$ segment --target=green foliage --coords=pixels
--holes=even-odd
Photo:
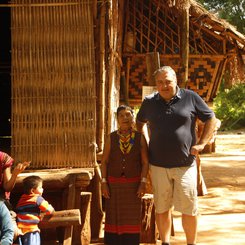
[[[199,2],[204,5],[205,8],[210,11],[218,15],[218,17],[225,19],[231,24],[237,27],[237,30],[241,32],[241,33],[245,33],[245,14],[244,16],[245,8],[245,0],[196,0]]]
[[[222,91],[220,91],[214,100],[214,110],[217,118],[221,120],[222,123],[220,128],[224,130],[237,129],[245,127],[245,83],[238,83],[235,85],[230,89],[225,89]]]

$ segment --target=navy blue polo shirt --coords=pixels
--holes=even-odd
[[[195,126],[196,119],[199,118],[203,123],[214,116],[213,112],[198,94],[190,90],[184,89],[177,88],[177,93],[175,97],[171,99],[168,103],[162,98],[158,92],[153,93],[145,98],[137,115],[137,120],[144,123],[148,123],[150,130],[149,155],[150,164],[168,168],[186,166],[190,166],[195,158],[196,157],[190,154],[190,148],[196,143]]]

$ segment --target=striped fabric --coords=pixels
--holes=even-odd
[[[106,232],[121,234],[128,233],[132,234],[137,233],[141,232],[140,231],[140,225],[114,225],[106,224],[106,229],[105,227]]]
[[[3,173],[5,169],[12,166],[13,164],[14,159],[10,157],[7,153],[0,151],[0,197],[1,197],[5,199],[9,199],[10,193],[8,192],[4,192],[3,187]]]
[[[112,244],[129,245],[139,245],[139,237],[141,226],[141,221],[140,217],[141,213],[141,199],[137,197],[136,193],[139,185],[139,180],[137,181],[138,178],[136,177],[134,182],[131,180],[135,178],[128,178],[130,179],[124,178],[123,182],[121,177],[117,178],[113,177],[108,177],[108,182],[110,190],[110,199],[106,199],[105,202],[106,217],[105,222],[105,244],[111,245]]]
[[[51,214],[54,210],[52,206],[41,196],[37,194],[23,194],[20,199],[16,207],[17,218],[17,222],[18,228],[20,228],[24,234],[28,232],[40,231],[38,227],[38,223],[40,222],[40,213],[43,212],[47,214]]]
[[[111,183],[133,183],[137,182],[139,183],[141,178],[140,177],[140,176],[135,177],[131,178],[119,177],[120,178],[116,177],[110,176],[108,178],[108,182]]]
[[[4,166],[4,168],[9,167],[13,164],[13,160],[14,161],[12,157],[10,157],[7,153],[0,151],[0,160],[1,166]]]

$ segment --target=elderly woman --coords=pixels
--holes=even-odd
[[[102,180],[102,194],[105,199],[105,212],[106,216],[105,221],[105,228],[104,243],[108,245],[138,245],[140,242],[141,204],[141,198],[145,192],[146,177],[148,172],[148,165],[147,144],[144,136],[133,128],[134,122],[133,112],[130,107],[122,105],[117,108],[117,117],[119,128],[108,136],[105,145],[101,164]]]

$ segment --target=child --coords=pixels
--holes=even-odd
[[[54,208],[42,197],[43,189],[43,180],[38,176],[29,176],[24,179],[23,182],[24,193],[17,204],[16,208],[17,218],[17,222],[18,228],[22,230],[23,235],[19,237],[19,244],[24,245],[41,245],[40,238],[40,229],[38,228],[38,224],[40,221],[40,213],[43,212],[46,214],[50,214],[54,212]]]

